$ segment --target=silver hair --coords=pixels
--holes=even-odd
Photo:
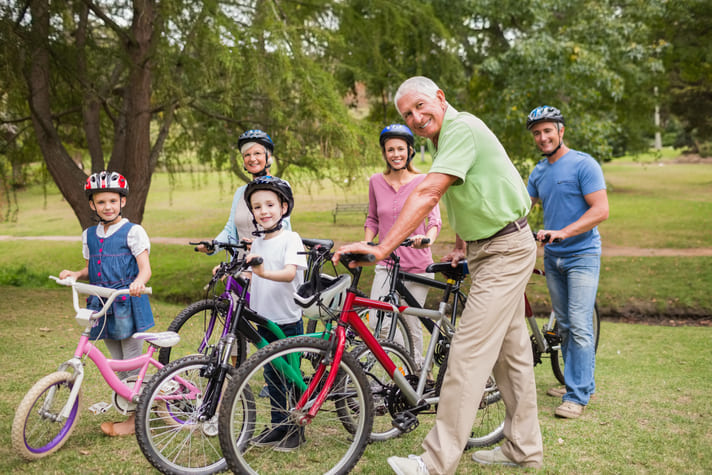
[[[398,110],[398,102],[402,96],[409,92],[415,91],[424,94],[429,97],[435,98],[438,90],[441,90],[436,83],[427,77],[421,76],[414,76],[404,81],[399,87],[394,96],[394,104],[400,115],[400,110]]]
[[[247,142],[240,147],[240,152],[243,156],[252,146],[258,145],[262,147],[263,148],[263,152],[267,155],[268,153],[267,149],[261,144],[257,142]]]

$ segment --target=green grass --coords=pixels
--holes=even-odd
[[[540,473],[709,473],[712,469],[712,442],[709,368],[712,364],[712,327],[665,327],[623,324],[603,320],[597,366],[598,395],[580,421],[559,421],[552,416],[557,401],[543,394],[555,381],[547,361],[536,369],[541,424],[545,450],[545,467]],[[78,338],[69,291],[56,285],[46,277],[65,268],[75,269],[82,265],[80,243],[13,239],[0,241],[0,319],[4,327],[0,337],[7,369],[0,377],[0,418],[5,422],[0,447],[0,473],[85,473],[96,472],[145,473],[151,470],[132,438],[104,438],[98,427],[104,420],[121,420],[114,411],[97,417],[84,410],[77,429],[64,448],[47,459],[28,464],[11,451],[9,431],[16,406],[33,383],[70,356]],[[611,206],[611,218],[600,227],[604,242],[621,246],[661,248],[712,247],[712,167],[705,165],[640,165],[646,161],[617,160],[604,166]],[[712,277],[712,257],[603,257],[599,298],[602,311],[644,311],[658,316],[712,315],[708,290]],[[215,173],[175,176],[172,186],[166,174],[156,174],[147,206],[144,224],[151,237],[212,238],[225,224],[236,182]],[[192,247],[154,243],[151,256],[154,311],[158,329],[164,329],[186,303],[202,297],[202,287],[221,256],[208,257],[192,252]],[[330,182],[294,181],[297,203],[292,225],[305,237],[327,237],[340,243],[363,238],[363,215],[340,215],[333,226],[331,211],[336,202],[367,202],[367,176],[377,169],[366,171],[353,187],[348,189]],[[23,236],[67,235],[77,239],[81,232],[73,214],[52,186],[46,198],[38,187],[21,192],[18,221],[0,223],[0,235]],[[426,416],[417,430],[396,440],[370,446],[353,473],[389,473],[385,460],[389,456],[421,452],[420,444],[432,424]],[[92,363],[87,364],[84,407],[100,400],[110,401],[110,393]],[[548,305],[543,278],[533,278],[528,290],[529,298],[543,310]],[[481,469],[464,454],[457,473],[521,473],[521,470]],[[435,251],[437,258],[451,246],[455,236],[446,224]],[[369,289],[370,273],[366,271],[361,288]]]
[[[558,400],[545,396],[545,390],[556,383],[547,360],[536,368],[538,405],[545,450],[545,469],[526,473],[622,473],[709,473],[712,469],[710,418],[712,413],[709,397],[712,387],[709,370],[712,365],[712,328],[633,325],[603,321],[597,361],[597,394],[581,419],[573,421],[557,419],[552,415]],[[122,419],[116,412],[95,416],[85,409],[97,401],[110,401],[110,392],[91,361],[86,366],[83,410],[75,432],[62,449],[50,457],[31,463],[22,460],[11,450],[10,427],[16,406],[33,383],[71,355],[80,330],[74,321],[69,289],[36,289],[1,287],[0,314],[3,320],[3,331],[0,336],[5,362],[12,362],[0,376],[0,415],[4,429],[0,435],[0,473],[151,473],[151,467],[138,449],[134,438],[108,438],[98,428],[102,421]],[[362,474],[388,474],[387,456],[421,452],[420,444],[432,424],[429,416],[423,416],[419,429],[398,439],[370,445],[353,473]],[[480,468],[470,460],[470,452],[466,452],[461,460],[457,474],[498,473],[522,473],[515,469]],[[159,326],[165,326],[181,306],[153,302]]]

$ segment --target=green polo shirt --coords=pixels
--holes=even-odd
[[[528,214],[531,203],[525,184],[499,141],[491,130],[479,119],[470,113],[456,111],[451,105],[447,107],[439,136],[437,150],[429,140],[428,144],[433,155],[433,165],[429,171],[455,176],[459,179],[445,192],[442,200],[446,208],[450,224],[461,238],[466,241],[478,240],[489,237],[511,222]]]

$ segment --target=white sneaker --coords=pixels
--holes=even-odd
[[[387,461],[394,472],[398,475],[429,475],[429,472],[424,462],[420,456],[411,454],[406,458],[393,456],[388,458]]]
[[[514,462],[501,452],[501,447],[497,447],[492,450],[478,451],[473,454],[472,458],[475,462],[486,465],[520,466],[515,462]]]

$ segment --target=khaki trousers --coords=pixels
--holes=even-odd
[[[501,447],[502,453],[511,460],[527,467],[542,467],[543,449],[538,417],[536,393],[531,346],[524,316],[524,292],[536,260],[536,247],[529,226],[520,230],[485,242],[468,242],[468,262],[472,282],[467,301],[451,346],[446,374],[441,392],[435,424],[424,440],[422,457],[431,474],[454,474],[466,444],[488,377],[493,373],[506,408],[504,434],[506,439]]]

